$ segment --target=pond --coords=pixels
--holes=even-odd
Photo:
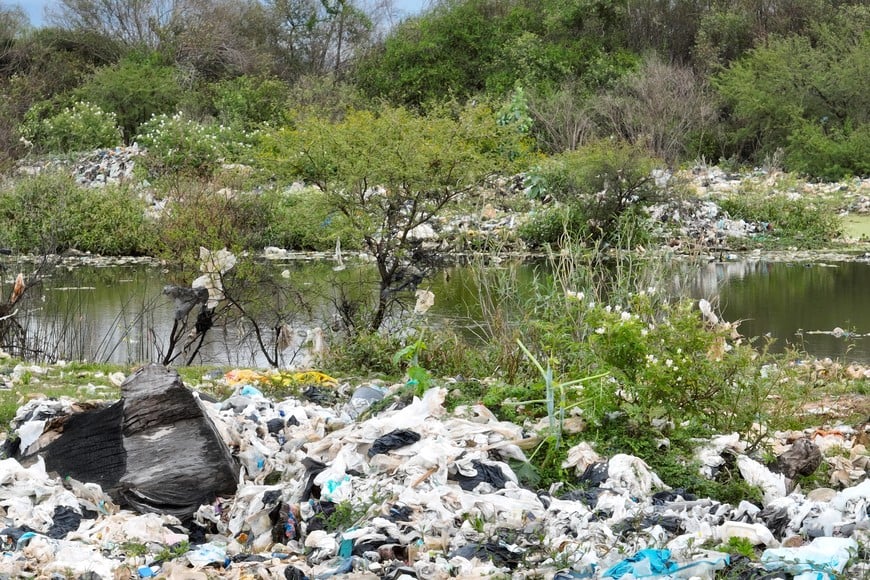
[[[864,261],[823,262],[785,262],[750,259],[721,262],[681,264],[664,285],[674,294],[708,299],[718,306],[725,320],[741,321],[739,329],[746,337],[771,337],[774,351],[794,345],[814,356],[870,362],[870,264]],[[166,352],[173,323],[173,301],[161,292],[166,284],[180,283],[163,269],[140,264],[56,268],[42,283],[18,316],[27,326],[33,346],[58,358],[129,364],[157,360]],[[274,334],[274,317],[279,316],[294,328],[292,344],[281,358],[281,365],[304,366],[314,325],[329,329],[336,319],[336,305],[349,287],[361,292],[371,271],[361,266],[337,273],[329,261],[298,260],[267,264],[268,275],[247,289],[264,297],[271,310],[261,308],[251,315],[263,319],[264,332]],[[480,273],[469,266],[456,266],[442,270],[423,284],[438,297],[429,315],[435,324],[449,325],[472,341],[479,340],[478,322],[487,308],[499,307],[487,298],[486,287],[479,284]],[[267,366],[249,325],[238,322],[214,331],[196,355],[195,363],[228,366]],[[507,262],[488,266],[485,273],[491,284],[508,278],[515,287],[530,288],[532,277],[548,275],[547,264]]]

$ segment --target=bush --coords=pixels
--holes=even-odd
[[[361,232],[350,227],[345,216],[331,208],[324,193],[317,188],[306,188],[299,191],[268,191],[262,194],[259,201],[266,222],[259,236],[258,247],[272,246],[303,251],[331,251],[339,238],[343,249],[358,249],[362,247]]]
[[[185,265],[199,264],[199,247],[213,248],[252,249],[252,240],[256,240],[263,225],[263,214],[260,210],[256,196],[249,194],[235,194],[224,190],[215,192],[209,183],[198,180],[183,179],[177,182],[156,225],[159,243],[156,251],[158,256],[170,262]]]
[[[135,141],[147,149],[143,162],[151,176],[158,177],[178,173],[207,177],[212,175],[222,162],[241,159],[249,145],[241,140],[241,134],[222,125],[201,123],[189,118],[180,112],[171,116],[164,114],[158,115],[141,125]]]
[[[104,110],[115,112],[125,140],[129,140],[138,132],[139,126],[153,116],[173,111],[182,98],[183,91],[177,79],[178,73],[174,67],[163,64],[157,55],[141,54],[134,53],[116,64],[98,69],[89,80],[76,91],[81,99],[97,104]]]
[[[714,78],[714,84],[729,108],[732,144],[736,153],[759,161],[780,148],[791,150],[791,164],[815,177],[863,173],[869,163],[866,147],[861,153],[861,144],[866,142],[866,127],[870,120],[870,97],[861,79],[870,76],[870,36],[866,32],[870,24],[870,10],[865,6],[842,6],[830,23],[820,24],[807,34],[772,38],[765,45],[752,50]],[[821,157],[816,163],[810,158],[817,154]]]
[[[853,129],[849,124],[840,129],[835,127],[828,129],[824,123],[814,123],[804,122],[789,136],[786,159],[786,164],[789,170],[810,176],[834,181],[850,176],[870,177],[870,122]]]
[[[289,95],[289,88],[286,83],[277,79],[242,76],[233,79],[225,80],[215,84],[213,88],[214,96],[213,101],[218,120],[223,124],[242,130],[251,130],[265,123],[276,125],[282,121]]]
[[[682,160],[696,157],[698,152],[690,149],[698,137],[711,127],[716,115],[714,103],[705,82],[689,68],[662,62],[654,58],[647,58],[638,71],[628,74],[617,82],[616,86],[598,99],[595,108],[603,120],[601,130],[604,135],[616,135],[629,142],[647,149],[651,154],[666,160],[672,167]]]
[[[81,205],[78,209],[81,213],[80,228],[72,235],[71,246],[81,251],[113,256],[151,255],[156,245],[154,224],[146,216],[146,204],[132,188],[125,186],[106,186],[108,187],[85,189],[81,198]]]
[[[601,140],[574,151],[569,151],[550,158],[538,172],[544,183],[546,191],[555,198],[577,209],[588,221],[587,231],[569,233],[582,236],[587,234],[593,238],[611,241],[618,240],[620,232],[619,225],[623,215],[628,213],[634,206],[656,200],[660,195],[651,173],[657,162],[640,147],[622,142]]]
[[[364,376],[374,374],[393,376],[399,374],[399,370],[392,360],[394,355],[402,346],[399,340],[394,337],[375,332],[360,332],[331,344],[328,355],[323,361],[326,372],[334,374],[345,374],[352,373]]]
[[[25,120],[19,128],[21,135],[32,143],[40,152],[63,153],[86,151],[94,149],[115,147],[121,143],[121,136],[114,113],[104,111],[96,105],[78,100],[70,107],[66,107],[60,112],[51,116],[42,117],[50,105],[45,103],[32,107],[25,116]]]
[[[720,201],[720,207],[734,219],[742,219],[748,222],[752,222],[769,224],[767,235],[783,244],[799,243],[802,247],[817,246],[834,239],[841,231],[841,220],[832,209],[819,202],[782,193],[772,193],[768,191],[753,191],[749,190],[728,197]]]
[[[69,175],[62,173],[44,173],[18,181],[11,189],[0,192],[0,245],[25,253],[57,253],[71,248],[108,255],[137,255],[150,253],[154,234],[144,216],[145,204],[129,188],[109,186],[99,189],[87,189],[77,186]]]
[[[586,220],[579,208],[560,204],[542,208],[531,215],[529,219],[519,227],[518,232],[519,237],[530,249],[537,250],[543,249],[549,246],[556,247],[560,246],[565,236],[586,238],[587,234]]]

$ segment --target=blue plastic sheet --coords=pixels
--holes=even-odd
[[[637,578],[667,575],[677,571],[678,565],[670,560],[671,554],[670,550],[664,549],[645,549],[638,552],[635,556],[626,559],[611,567],[603,573],[603,577],[618,579],[630,574]]]
[[[671,559],[671,550],[663,549],[645,549],[638,552],[635,556],[626,559],[613,566],[604,572],[602,577],[618,579],[630,574],[632,578],[660,578],[704,576],[713,571],[723,569],[730,564],[730,556],[723,553],[709,552],[707,557],[688,562],[679,563]]]

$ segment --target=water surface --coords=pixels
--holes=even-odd
[[[870,303],[870,264],[861,261],[824,263],[746,260],[680,265],[681,272],[662,284],[676,294],[711,300],[718,305],[725,320],[740,321],[740,330],[746,337],[771,337],[775,351],[792,346],[805,350],[812,356],[870,362]],[[129,364],[158,360],[167,348],[173,321],[173,302],[161,293],[167,283],[179,283],[178,277],[158,268],[140,265],[61,268],[44,280],[36,301],[29,302],[27,312],[22,313],[36,344],[64,359],[106,361]],[[305,364],[307,330],[318,325],[328,330],[336,318],[336,306],[344,297],[369,291],[373,273],[369,268],[353,267],[337,273],[329,261],[296,261],[268,264],[266,273],[249,285],[268,339],[278,320],[287,321],[294,330],[294,345],[283,354],[281,365]],[[533,278],[549,275],[546,264],[504,263],[489,265],[484,273],[469,266],[451,267],[437,273],[423,285],[436,293],[436,302],[429,314],[438,324],[449,324],[473,341],[478,336],[477,327],[486,310],[500,307],[486,292],[487,285],[502,283],[531,290]],[[241,323],[213,330],[197,357],[196,363],[238,366],[267,366],[250,328]],[[488,284],[478,284],[482,275],[488,277]],[[408,292],[408,302],[413,304],[413,296]]]

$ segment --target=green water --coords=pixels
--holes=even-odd
[[[725,320],[741,320],[740,330],[746,337],[770,336],[777,351],[792,345],[806,350],[812,355],[870,363],[870,339],[861,336],[870,332],[870,266],[867,262],[809,263],[786,263],[758,260],[681,266],[681,272],[660,284],[675,294],[708,299],[719,305]],[[29,295],[30,299],[20,314],[37,345],[61,358],[131,364],[156,360],[165,349],[172,324],[173,301],[162,295],[163,285],[180,282],[162,269],[140,266],[83,267],[57,270]],[[282,358],[282,364],[305,364],[305,349],[301,344],[307,328],[320,326],[328,330],[335,320],[335,306],[344,295],[352,298],[371,291],[373,270],[358,265],[336,273],[331,262],[298,261],[268,264],[267,274],[245,289],[263,305],[259,313],[267,328],[274,324],[273,303],[280,303],[280,316],[296,330],[297,342]],[[490,312],[503,306],[485,290],[501,283],[531,294],[532,280],[549,275],[544,264],[503,263],[490,265],[482,272],[467,266],[455,266],[436,273],[420,286],[436,293],[436,303],[428,315],[432,323],[452,327],[473,342],[485,336],[480,325]],[[234,325],[211,333],[198,358],[199,363],[238,366],[265,366],[249,329]],[[826,333],[838,327],[847,334],[839,338]],[[409,308],[413,308],[413,294],[404,295]],[[393,331],[401,332],[401,325],[396,324]]]

